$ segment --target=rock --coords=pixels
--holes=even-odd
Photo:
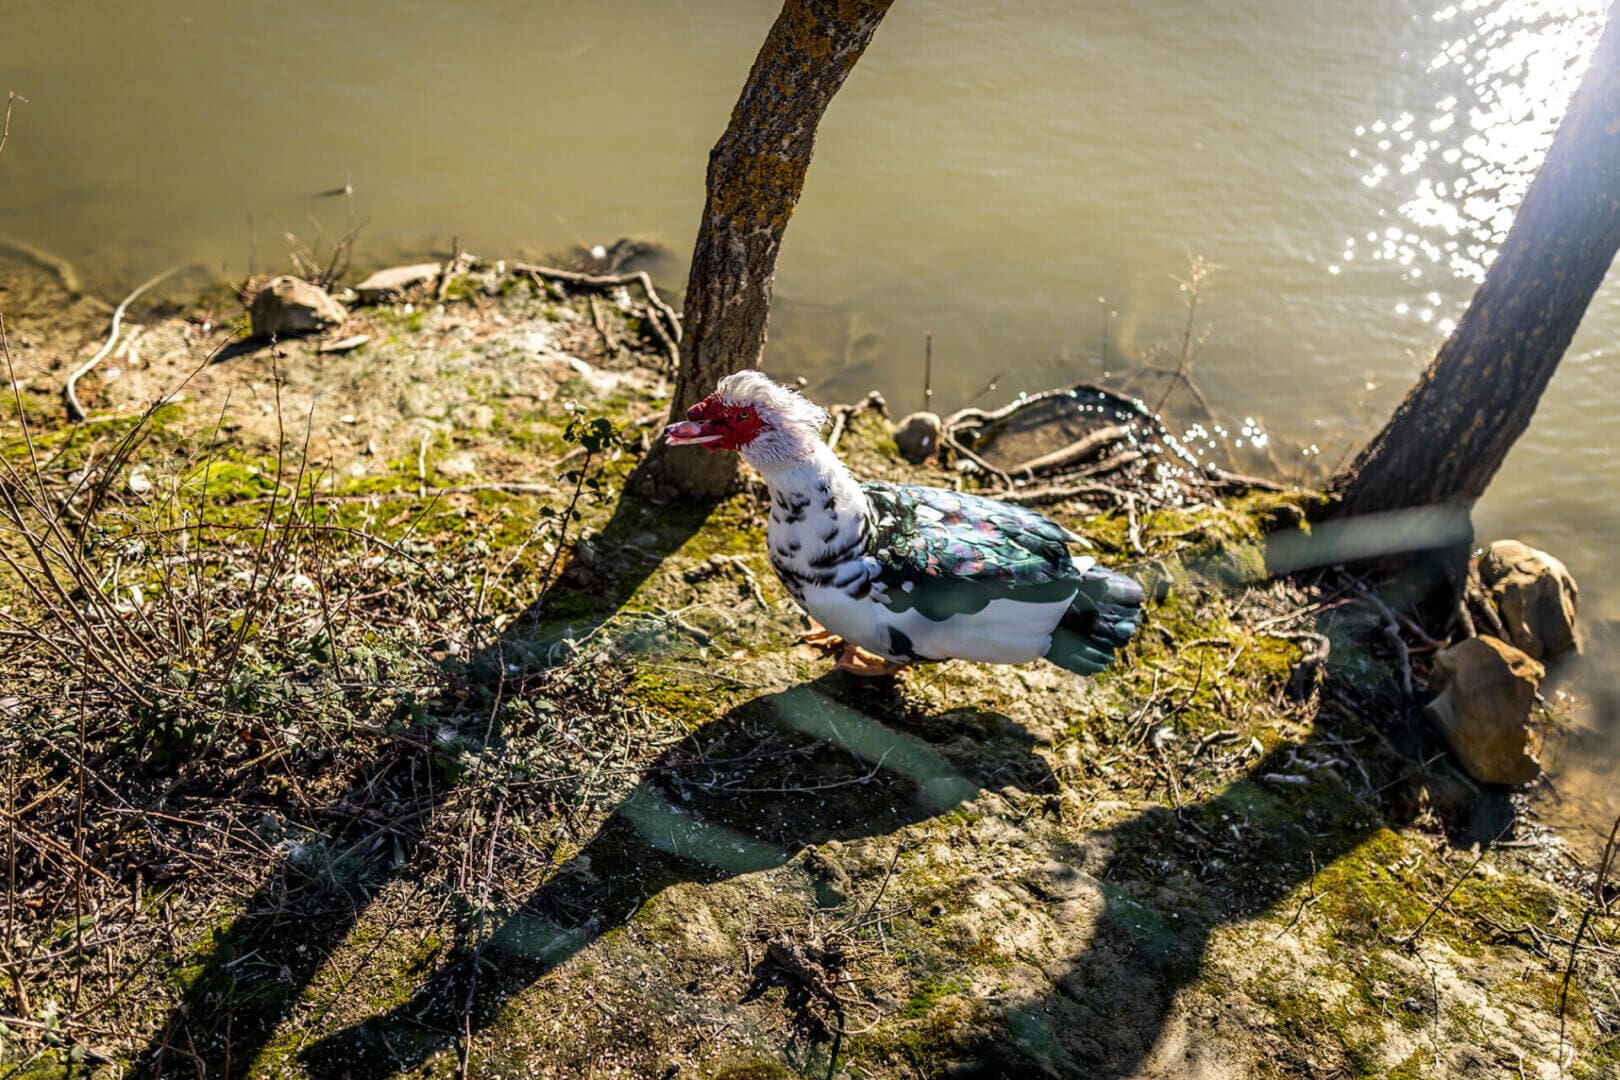
[[[1581,650],[1575,623],[1579,597],[1577,585],[1564,564],[1553,556],[1515,540],[1504,540],[1493,543],[1479,562],[1481,581],[1496,605],[1513,644],[1532,657],[1545,660]]]
[[[1434,667],[1446,683],[1444,691],[1426,707],[1430,717],[1440,729],[1462,767],[1472,778],[1485,783],[1516,785],[1530,781],[1540,774],[1539,752],[1540,734],[1530,722],[1535,694],[1546,669],[1519,649],[1488,636],[1479,636],[1435,654]]]
[[[263,339],[275,338],[282,339],[321,332],[341,326],[347,314],[344,308],[321,288],[292,276],[280,276],[269,281],[254,297],[249,308],[254,336]]]
[[[937,453],[943,429],[942,419],[936,413],[924,411],[911,414],[901,420],[894,437],[896,445],[903,457],[909,462],[916,464],[931,458]]]
[[[421,263],[389,268],[375,272],[354,288],[361,304],[373,304],[403,298],[407,290],[416,285],[436,280],[441,270],[439,263]]]
[[[336,341],[324,343],[317,347],[317,353],[328,354],[333,354],[349,352],[366,344],[370,341],[370,334],[358,334]]]

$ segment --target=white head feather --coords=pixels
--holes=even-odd
[[[753,408],[765,424],[757,436],[739,450],[741,456],[755,467],[806,460],[812,456],[821,440],[821,432],[831,421],[826,411],[796,391],[775,382],[758,370],[742,370],[720,379],[716,392],[728,404]]]

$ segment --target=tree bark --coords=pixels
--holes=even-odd
[[[1532,416],[1542,394],[1620,246],[1620,5],[1617,1],[1586,73],[1535,179],[1524,198],[1507,239],[1458,326],[1385,427],[1329,485],[1338,502],[1331,512],[1340,517],[1421,507],[1450,506],[1466,512],[1483,493]]]
[[[687,408],[712,392],[719,379],[732,371],[758,366],[764,345],[777,256],[785,229],[800,197],[822,114],[873,37],[892,0],[786,0],[757,57],[725,131],[709,155],[706,202],[694,250],[684,304],[681,356],[670,414],[671,420],[684,419]],[[690,447],[666,449],[660,441],[644,463],[642,471],[687,495],[710,498],[722,495],[736,476],[736,455]]]

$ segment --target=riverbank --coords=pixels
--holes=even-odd
[[[61,381],[100,345],[94,332],[7,315],[29,439],[11,422],[1,452],[41,500],[1,542],[25,566],[37,548],[57,578],[0,576],[8,644],[0,717],[8,833],[5,1062],[47,1076],[76,1060],[104,1074],[372,1076],[423,1068],[431,1075],[1269,1076],[1604,1075],[1614,1068],[1612,925],[1588,915],[1594,872],[1527,818],[1506,831],[1519,799],[1477,788],[1447,763],[1403,685],[1381,619],[1332,579],[1265,581],[1267,537],[1297,527],[1310,492],[1222,492],[1178,501],[1120,476],[1042,507],[1155,586],[1148,621],[1118,666],[1088,682],[1054,669],[939,665],[878,682],[849,679],[795,637],[804,626],[765,562],[759,493],[743,490],[709,513],[639,501],[620,490],[666,413],[666,353],[635,296],[474,269],[405,300],[350,311],[341,332],[249,351],[228,350],[242,307],[223,290],[148,313],[82,384],[88,423],[62,418]],[[973,477],[900,460],[880,409],[850,410],[839,449],[864,476],[950,485]],[[37,310],[75,311],[65,292]]]

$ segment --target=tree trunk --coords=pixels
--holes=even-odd
[[[787,0],[760,50],[726,130],[709,155],[706,202],[694,251],[684,304],[681,361],[675,384],[671,420],[684,419],[687,408],[712,392],[720,377],[733,371],[758,365],[763,350],[778,252],[785,229],[800,197],[822,114],[873,37],[892,0]],[[690,447],[667,449],[657,444],[642,470],[689,495],[713,498],[723,493],[735,477],[736,455]]]
[[[1329,485],[1340,517],[1431,506],[1450,506],[1465,513],[1482,494],[1522,432],[1620,246],[1620,5],[1617,1],[1593,57],[1542,166],[1521,205],[1509,235],[1462,320],[1385,427]]]

